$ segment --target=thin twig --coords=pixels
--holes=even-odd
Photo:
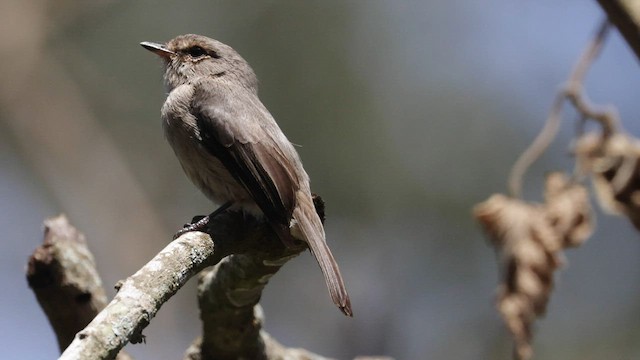
[[[599,27],[596,34],[574,66],[567,83],[555,98],[544,126],[541,131],[529,147],[520,156],[511,169],[508,182],[509,192],[512,197],[521,198],[522,186],[522,180],[527,170],[544,152],[557,135],[562,118],[562,110],[565,100],[569,100],[584,117],[593,119],[602,124],[605,133],[610,133],[617,124],[617,117],[613,112],[597,110],[587,100],[583,90],[583,83],[587,72],[593,62],[597,57],[608,34],[609,24],[606,18]]]

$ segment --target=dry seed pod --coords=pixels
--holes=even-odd
[[[576,143],[575,151],[581,171],[590,174],[592,177],[594,188],[601,206],[606,210],[615,214],[622,214],[628,217],[635,227],[640,230],[640,141],[623,133],[619,133],[606,137],[591,132],[582,136]]]
[[[594,228],[593,219],[588,192],[585,187],[579,184],[571,182],[566,174],[558,172],[554,172],[547,175],[545,190],[545,206],[547,219],[551,224],[559,235],[563,236],[563,247],[573,247],[581,245],[592,233]]]
[[[518,359],[530,359],[532,352],[531,343],[533,323],[537,317],[544,314],[553,285],[553,271],[561,265],[562,261],[560,252],[563,240],[548,220],[544,207],[527,203],[497,194],[475,207],[474,216],[481,224],[489,236],[499,255],[502,275],[502,281],[498,289],[497,307],[514,338],[516,345],[515,354]]]

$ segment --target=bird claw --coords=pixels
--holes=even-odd
[[[207,229],[212,218],[213,218],[226,211],[232,204],[232,202],[227,202],[210,214],[205,216],[201,215],[193,216],[191,224],[185,224],[182,229],[177,232],[173,237],[173,241],[187,232],[198,231],[207,232]]]
[[[184,225],[182,229],[177,232],[173,237],[173,241],[179,237],[188,232],[197,231],[205,231],[209,224],[210,216],[205,216],[199,215],[193,217],[192,222]]]

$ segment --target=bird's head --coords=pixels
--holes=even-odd
[[[140,43],[144,48],[155,53],[163,59],[165,67],[164,79],[169,91],[180,85],[193,82],[203,77],[219,78],[245,87],[253,91],[257,91],[257,79],[250,65],[231,47],[216,40],[200,35],[189,34],[178,36],[165,44],[146,42]]]

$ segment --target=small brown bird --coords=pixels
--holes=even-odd
[[[305,241],[321,268],[332,300],[346,316],[352,316],[350,300],[337,264],[326,243],[323,225],[315,210],[310,190],[309,178],[296,151],[258,97],[258,81],[251,67],[234,49],[216,40],[198,35],[180,35],[165,44],[142,42],[142,46],[164,59],[165,71],[164,78],[168,93],[161,114],[165,135],[189,178],[211,201],[222,205],[214,213],[187,227],[185,231],[200,230],[215,214],[228,208],[239,209],[258,217],[264,217],[285,244],[291,244],[294,238]]]

